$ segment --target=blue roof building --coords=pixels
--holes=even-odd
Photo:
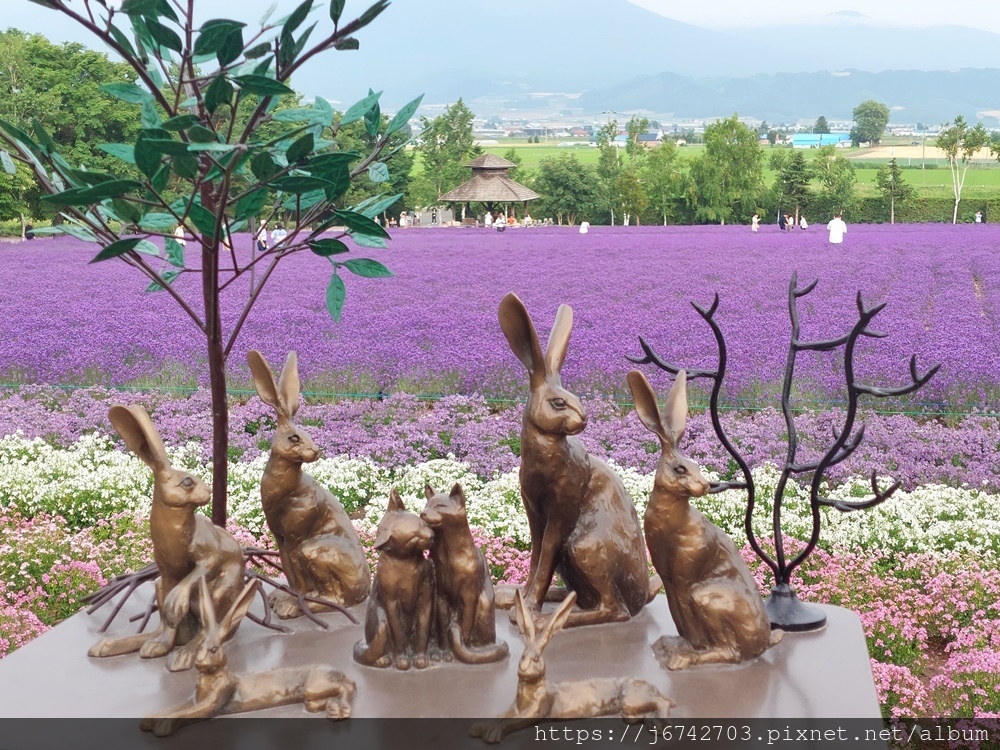
[[[817,148],[830,145],[834,146],[845,147],[849,146],[851,142],[851,138],[849,133],[835,133],[817,134],[809,133],[797,133],[792,136],[792,146],[795,148]]]

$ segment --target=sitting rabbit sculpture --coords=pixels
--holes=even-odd
[[[235,601],[220,620],[216,619],[215,608],[203,579],[200,586],[201,608],[206,620],[206,635],[197,654],[196,665],[198,672],[195,698],[160,715],[143,719],[140,728],[160,736],[170,735],[182,725],[211,718],[219,715],[254,711],[302,702],[309,712],[325,711],[328,719],[336,720],[349,719],[356,690],[355,683],[338,670],[322,665],[280,668],[267,672],[238,675],[227,668],[227,659],[223,644],[233,633],[248,610],[258,590],[259,582],[253,581],[246,584]]]
[[[279,381],[275,381],[272,371],[259,351],[249,351],[248,360],[255,387],[263,402],[276,410],[277,428],[261,484],[262,505],[268,525],[276,541],[283,571],[292,590],[308,597],[328,600],[349,607],[362,602],[370,592],[371,574],[358,534],[343,507],[331,492],[302,471],[302,464],[318,460],[320,452],[310,436],[292,422],[300,403],[300,386],[295,352],[289,353]],[[299,599],[279,590],[270,594],[269,601],[276,614],[285,619],[302,615]],[[318,602],[309,602],[311,611],[324,611],[324,605]]]
[[[153,555],[159,574],[156,584],[156,601],[160,617],[159,630],[118,638],[104,638],[87,652],[93,657],[109,657],[139,651],[141,658],[155,658],[171,653],[166,666],[172,672],[191,668],[204,634],[204,612],[200,611],[197,586],[206,585],[210,600],[218,607],[228,609],[237,598],[245,578],[244,556],[241,547],[228,532],[214,525],[208,517],[194,511],[210,501],[211,491],[200,478],[171,466],[160,436],[143,407],[114,405],[109,411],[109,420],[129,448],[153,470],[154,484],[150,520]]]
[[[773,630],[754,579],[731,539],[689,503],[690,498],[704,495],[710,487],[696,463],[680,454],[676,447],[683,434],[687,417],[686,372],[680,371],[668,395],[665,414],[662,418],[652,388],[643,374],[633,369],[627,377],[641,424],[659,438],[662,450],[644,520],[644,531],[653,564],[663,581],[670,610],[680,638],[662,637],[652,648],[668,669],[677,670],[700,664],[738,663],[754,659],[781,639],[783,632]]]
[[[569,619],[576,594],[571,591],[541,630],[536,630],[532,613],[518,590],[515,594],[515,610],[519,627],[525,635],[525,646],[518,665],[518,684],[514,704],[496,719],[474,724],[469,733],[491,744],[500,742],[510,733],[544,720],[556,721],[619,715],[627,721],[667,718],[674,703],[649,682],[634,678],[604,678],[568,681],[556,684],[546,681],[543,651],[553,636]]]
[[[519,298],[512,293],[505,296],[499,308],[499,322],[512,350],[529,373],[530,393],[522,419],[520,485],[531,534],[531,560],[524,594],[529,610],[539,612],[555,572],[559,573],[568,590],[575,592],[580,609],[569,614],[567,626],[626,621],[638,613],[659,589],[659,579],[650,579],[642,530],[632,501],[620,479],[604,461],[590,455],[576,436],[587,426],[586,416],[579,398],[562,387],[560,375],[568,345],[573,319],[571,307],[560,305],[544,354],[530,316]]]

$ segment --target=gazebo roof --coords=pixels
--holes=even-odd
[[[484,168],[489,169],[508,169],[517,167],[517,164],[496,155],[487,153],[480,156],[465,165],[474,169]]]
[[[534,200],[540,197],[538,194],[504,175],[497,174],[489,176],[477,173],[468,181],[450,191],[439,199],[444,202],[479,202],[488,203],[521,202]],[[487,155],[476,160],[491,158],[510,163],[491,155]]]

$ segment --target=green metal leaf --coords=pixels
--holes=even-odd
[[[141,137],[137,140],[134,150],[134,155],[135,163],[143,174],[150,178],[157,172],[162,164],[162,153],[156,148],[149,144],[149,139]]]
[[[345,0],[331,0],[330,5],[330,16],[334,23],[334,24],[338,24],[345,6]]]
[[[214,234],[216,227],[216,219],[213,213],[198,203],[193,203],[189,212],[189,217],[194,225],[202,234],[210,236]]]
[[[251,171],[257,179],[263,182],[269,182],[281,169],[275,162],[272,156],[267,151],[261,151],[254,156],[251,162]]]
[[[186,114],[173,117],[163,122],[160,127],[173,131],[184,131],[191,127],[200,123],[200,119],[196,116],[191,114]]]
[[[312,9],[313,4],[313,0],[304,0],[289,16],[283,27],[282,34],[291,34],[306,18]]]
[[[390,277],[394,275],[388,268],[381,263],[371,259],[361,258],[348,260],[343,262],[343,266],[347,268],[350,272],[356,275],[368,278],[381,278]]]
[[[42,124],[36,118],[32,118],[32,127],[42,151],[47,155],[54,155],[57,150],[57,146],[55,142],[47,132]]]
[[[307,133],[292,144],[288,149],[286,153],[286,158],[289,164],[295,164],[301,161],[310,155],[314,148],[314,144],[315,140],[312,134]]]
[[[174,270],[167,270],[160,275],[164,282],[169,285],[180,275],[180,271]],[[161,291],[165,288],[153,281],[146,289],[146,292],[152,293],[153,292]]]
[[[346,125],[361,119],[376,105],[382,92],[372,92],[367,96],[350,107],[344,114],[340,122],[341,126]]]
[[[259,23],[261,27],[265,26],[268,21],[271,17],[277,8],[277,3],[273,3],[268,9],[262,17]]]
[[[128,38],[118,27],[111,25],[110,28],[110,32],[117,43],[132,57],[137,57],[135,50],[131,42]]]
[[[388,246],[386,239],[379,237],[375,237],[354,233],[350,235],[353,242],[360,247],[375,249],[386,249]]]
[[[313,107],[320,116],[320,121],[325,127],[329,127],[333,121],[334,111],[331,105],[325,98],[317,96],[314,100]]]
[[[344,170],[349,170],[350,164],[362,156],[355,152],[335,152],[318,154],[307,161],[304,166],[315,176],[329,177],[337,174]]]
[[[237,147],[233,144],[214,142],[208,143],[193,143],[187,144],[188,151],[193,153],[204,152],[227,153],[232,151]]]
[[[224,43],[217,52],[216,56],[220,66],[226,66],[235,61],[243,54],[245,44],[242,29],[236,29],[229,34]]]
[[[345,37],[334,43],[334,48],[340,51],[358,50],[360,47],[360,41],[353,37]]]
[[[0,150],[0,162],[5,172],[9,175],[16,175],[16,165],[9,153],[5,150]]]
[[[148,147],[155,149],[160,153],[172,156],[183,157],[189,155],[189,144],[177,140],[167,139],[154,139],[149,138],[143,139],[143,143]]]
[[[175,228],[177,221],[171,214],[163,213],[146,213],[139,221],[140,227],[151,232],[170,232]]]
[[[111,204],[119,220],[124,223],[130,223],[134,224],[141,220],[142,212],[139,206],[124,199],[112,199]]]
[[[121,11],[131,16],[148,14],[155,11],[157,6],[156,0],[125,0],[122,6]]]
[[[142,183],[132,180],[113,180],[90,187],[70,189],[57,194],[44,196],[39,200],[58,205],[71,205],[82,206],[94,204],[106,199],[119,197],[129,192],[142,188]]]
[[[275,112],[273,118],[275,121],[296,123],[301,122],[313,122],[322,124],[323,114],[314,108],[294,108]]]
[[[347,210],[337,210],[333,214],[340,219],[350,232],[362,235],[390,239],[390,236],[383,227],[376,223],[370,218],[361,214]]]
[[[159,257],[160,251],[156,245],[147,240],[142,240],[137,243],[134,249],[138,252],[147,255]]]
[[[234,91],[232,85],[225,76],[219,75],[209,85],[205,91],[205,105],[207,110],[212,114],[223,104],[231,105]]]
[[[422,94],[415,99],[404,106],[397,112],[388,125],[385,133],[386,137],[396,132],[406,126],[419,107],[424,95]]]
[[[369,166],[368,174],[371,181],[377,183],[385,182],[389,180],[390,176],[388,168],[386,164],[382,162],[376,162]]]
[[[263,42],[252,47],[246,50],[244,53],[245,58],[249,60],[258,59],[271,51],[272,47],[271,42]]]
[[[292,89],[277,80],[262,75],[252,74],[235,77],[233,79],[242,89],[248,93],[263,97],[289,95],[296,93]]]
[[[236,204],[235,215],[238,220],[259,214],[268,201],[268,190],[265,188],[261,188],[241,198]]]
[[[379,128],[381,124],[381,111],[377,100],[374,105],[368,111],[364,117],[366,132],[373,138],[377,137]],[[369,96],[375,93],[369,88]]]
[[[140,120],[142,127],[148,129],[155,128],[159,128],[162,123],[162,118],[155,105],[152,100],[143,102],[141,109]]]
[[[369,24],[389,6],[389,0],[380,0],[378,2],[368,8],[357,20],[357,29],[360,29]]]
[[[146,26],[150,34],[156,42],[162,46],[179,53],[183,51],[183,42],[176,32],[151,17],[147,17],[145,21]]]
[[[141,241],[141,238],[128,238],[119,240],[107,246],[98,253],[90,262],[92,264],[123,255],[128,252],[134,249],[137,244]]]
[[[86,242],[96,243],[99,242],[98,238],[94,235],[92,231],[85,227],[76,224],[66,223],[61,227],[64,234],[69,235]]]
[[[197,178],[199,165],[197,158],[192,156],[185,157],[175,157],[172,161],[173,171],[180,177],[189,180],[194,180]]]
[[[308,242],[311,251],[322,257],[327,257],[338,254],[348,253],[350,249],[346,244],[339,240],[333,239],[321,239]]]
[[[374,196],[354,206],[351,210],[372,219],[383,212],[394,204],[402,197],[403,193],[398,193],[390,196]]]
[[[233,32],[240,32],[247,24],[228,19],[212,19],[203,24],[199,35],[195,43],[194,50],[194,55],[213,55],[226,44],[227,40]]]
[[[326,180],[314,177],[293,175],[284,177],[274,180],[271,184],[278,189],[287,192],[298,194],[306,193],[311,191],[324,190],[330,187],[333,184]]]
[[[99,86],[100,90],[105,92],[118,99],[133,104],[140,104],[152,98],[150,93],[136,85],[131,83],[121,82],[113,82],[111,83],[103,84]]]
[[[98,149],[103,151],[114,157],[133,165],[136,165],[135,154],[135,147],[128,144],[116,143],[114,144],[102,144],[98,145]]]
[[[172,237],[165,238],[165,246],[166,258],[170,264],[178,268],[184,268],[184,255],[185,247]]]
[[[188,135],[191,141],[195,143],[219,143],[219,138],[215,131],[208,127],[198,124],[189,128]]]
[[[326,305],[329,313],[335,322],[339,322],[345,301],[346,293],[346,287],[339,275],[335,274],[331,277],[326,294]]]

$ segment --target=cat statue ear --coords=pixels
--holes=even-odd
[[[430,483],[425,483],[424,491],[426,499],[431,499],[435,494],[435,490],[428,484]]]
[[[462,486],[457,482],[450,491],[450,497],[456,501],[463,509],[466,505],[466,500]]]

